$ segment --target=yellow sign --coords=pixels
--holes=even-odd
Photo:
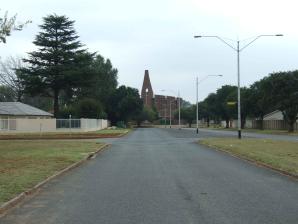
[[[227,102],[227,105],[232,106],[236,105],[236,102]]]

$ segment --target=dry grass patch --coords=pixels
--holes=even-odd
[[[241,140],[233,138],[211,138],[202,140],[199,143],[206,145],[224,150],[238,156],[249,159],[269,165],[277,169],[288,172],[294,175],[298,176],[298,142],[280,141],[264,139],[241,139]]]
[[[101,143],[77,141],[44,141],[40,140],[28,141],[9,141],[2,140],[0,143],[0,205],[4,202],[12,198],[18,194],[32,187],[41,181],[72,164],[84,158],[88,154],[97,150],[102,145]]]

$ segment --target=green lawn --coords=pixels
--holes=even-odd
[[[268,130],[252,129],[244,129],[244,131],[249,132],[253,132],[263,134],[270,134],[285,135],[298,135],[298,131],[290,132],[289,132],[286,130]]]
[[[241,140],[233,138],[212,138],[199,141],[200,144],[208,145],[208,146],[221,149],[244,158],[252,159],[252,160],[266,164],[278,169],[289,172],[294,175],[298,176],[298,142],[279,141],[264,139],[241,139]]]
[[[40,139],[90,139],[116,137],[118,137],[129,132],[132,129],[102,129],[104,130],[85,132],[55,132],[33,133],[22,133],[4,132],[0,132],[0,140],[15,139],[27,140]]]
[[[52,175],[56,172],[80,160],[91,152],[95,151],[103,144],[99,143],[82,141],[54,141],[50,140],[44,141],[40,140],[28,141],[8,141],[2,140],[0,143],[0,205],[4,202],[12,198],[18,194],[32,187],[41,181]]]
[[[242,129],[243,132],[250,132],[262,134],[268,134],[285,135],[294,135],[294,136],[298,135],[298,131],[293,131],[295,132],[290,133],[286,130],[270,130],[266,129],[266,130],[255,129],[251,129],[247,128],[248,129]],[[236,131],[239,130],[235,128],[231,128],[215,127],[208,127],[210,128],[205,127],[201,127],[199,128],[204,128],[214,130],[232,131]]]
[[[130,130],[131,132],[131,129],[127,129],[118,128],[114,129],[105,129],[97,131],[95,131],[95,133],[104,134],[125,134],[129,132]]]

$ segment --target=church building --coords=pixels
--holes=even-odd
[[[162,95],[156,95],[154,94],[149,75],[149,71],[145,70],[144,78],[141,93],[141,98],[143,101],[144,105],[150,108],[154,108],[155,107],[158,113],[159,118],[169,120],[169,119],[174,120],[174,114],[177,109],[178,111],[179,103],[179,98],[174,96]],[[182,102],[181,98],[180,97],[180,102]]]

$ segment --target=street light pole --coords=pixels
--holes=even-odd
[[[237,120],[238,126],[237,124],[238,128],[238,139],[241,139],[241,102],[240,95],[241,97],[240,90],[240,51],[239,46],[240,44],[238,40],[237,42],[237,87],[238,85],[237,91],[238,107],[238,122]]]
[[[180,97],[180,92],[178,89],[178,94],[174,90],[164,89],[160,90],[163,91],[168,91],[172,92],[176,95],[177,94],[178,102],[178,118],[179,130],[181,130],[181,112]],[[173,101],[172,102],[170,98],[170,118],[169,116],[170,120],[170,129],[171,127],[171,115],[172,117],[171,105]]]
[[[180,92],[178,89],[178,112],[179,110],[178,114],[179,112],[178,118],[179,130],[181,130],[181,115],[180,108],[181,110],[180,99]]]
[[[198,129],[199,131],[198,124],[198,77],[196,77],[196,132],[198,135]]]
[[[240,48],[240,41],[238,40],[236,41],[237,45],[236,49],[233,45],[232,45],[227,42],[222,38],[218,36],[207,36],[197,35],[193,37],[196,38],[200,38],[207,37],[216,38],[218,39],[226,45],[233,49],[233,50],[237,52],[237,75],[238,95],[238,123],[238,138],[241,139],[241,110],[240,91],[240,52],[250,45],[254,42],[261,37],[267,36],[271,36],[280,37],[284,35],[282,34],[277,34],[273,35],[261,35],[257,36],[251,41],[247,44]]]
[[[170,103],[169,101],[170,105],[170,111],[169,115],[170,125],[170,129],[171,127],[171,114],[172,116],[171,109],[171,104],[172,102],[170,97]]]
[[[167,117],[166,119],[167,115],[167,96],[165,96],[165,129],[167,126],[166,122],[167,124]]]

